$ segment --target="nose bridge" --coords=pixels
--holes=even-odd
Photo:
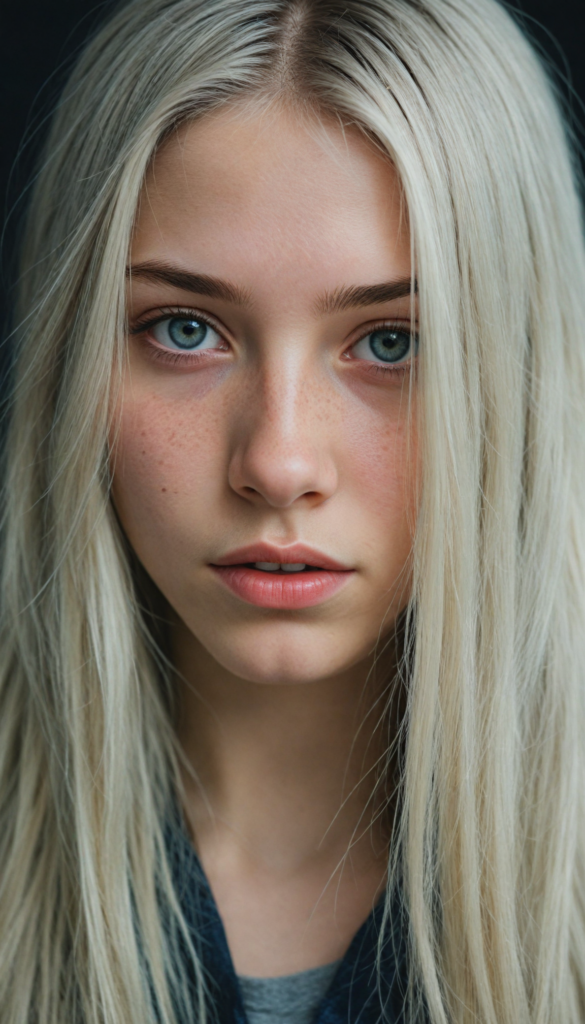
[[[316,374],[291,344],[283,351],[270,353],[258,366],[257,375],[235,442],[235,449],[230,470],[230,483],[235,490],[249,498],[259,499],[277,507],[287,507],[302,496],[317,501],[330,496],[336,485],[336,473],[325,426],[319,415],[321,382],[316,379]]]
[[[265,429],[276,444],[286,447],[290,445],[299,449],[311,436],[310,423],[312,408],[311,397],[315,383],[305,362],[294,353],[287,353],[278,360],[267,361],[261,373],[261,415],[257,426],[259,430]]]

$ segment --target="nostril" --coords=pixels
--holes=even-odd
[[[230,487],[245,500],[255,503],[261,501],[275,507],[287,508],[301,498],[303,503],[313,506],[328,498],[336,489],[337,474],[333,465],[323,466],[323,459],[310,452],[301,455],[296,451],[287,457],[285,452],[266,451],[263,447],[250,442],[237,448],[230,462],[228,478]]]

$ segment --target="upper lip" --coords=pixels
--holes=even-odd
[[[265,542],[259,542],[244,547],[238,548],[214,560],[211,564],[219,567],[240,564],[259,562],[286,563],[301,563],[333,571],[351,571],[348,567],[340,563],[314,548],[298,543],[285,547],[281,547]]]

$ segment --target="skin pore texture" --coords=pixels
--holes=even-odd
[[[131,546],[170,606],[172,652],[179,690],[178,735],[194,774],[185,773],[187,820],[220,911],[238,973],[270,977],[319,966],[341,957],[383,889],[388,837],[383,826],[368,827],[385,794],[368,803],[378,763],[389,740],[380,697],[392,667],[392,644],[370,670],[409,594],[409,562],[416,516],[417,467],[408,225],[396,171],[358,130],[281,107],[256,108],[249,104],[224,109],[178,130],[156,155],[143,188],[131,251],[128,352],[112,437],[114,504]],[[406,355],[394,363],[375,355],[375,344],[393,329]],[[315,565],[314,579],[253,568],[253,562]],[[238,549],[270,545],[241,555]],[[192,336],[204,340],[189,351]]]

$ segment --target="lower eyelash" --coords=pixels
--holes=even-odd
[[[389,375],[396,376],[404,376],[411,370],[411,362],[408,361],[404,363],[394,366],[385,366],[381,364],[371,363],[365,367],[366,372],[378,376],[382,375],[385,376]]]
[[[209,350],[203,352],[175,351],[170,349],[166,350],[155,345],[146,338],[144,344],[148,347],[151,358],[169,365],[178,365],[201,360]],[[372,363],[366,364],[363,368],[366,372],[377,377],[384,376],[404,377],[410,372],[412,363],[410,361],[394,366],[385,366],[381,364]]]
[[[168,364],[175,365],[180,363],[184,365],[187,362],[196,361],[201,359],[204,354],[196,351],[191,352],[187,351],[182,352],[170,349],[166,350],[158,347],[147,340],[144,342],[148,347],[149,353],[153,359],[164,362]],[[205,354],[211,350],[203,350]]]
[[[150,358],[172,365],[183,364],[199,360],[204,356],[202,352],[181,351],[161,348],[144,336],[144,344],[148,347]],[[410,371],[413,361],[412,357],[403,363],[394,366],[381,364],[372,362],[364,366],[366,372],[378,376],[404,376]],[[129,330],[130,335],[146,335],[149,329],[166,318],[159,315],[135,324]],[[172,315],[192,315],[190,311],[175,309],[167,311]],[[214,330],[218,330],[210,319],[198,314],[199,318]]]

